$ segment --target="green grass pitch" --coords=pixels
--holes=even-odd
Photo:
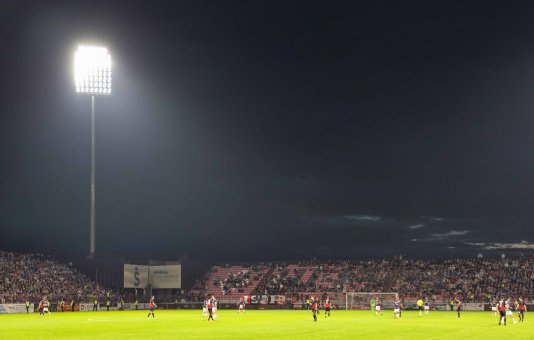
[[[0,338],[5,339],[182,339],[368,339],[490,339],[506,337],[517,339],[534,339],[534,319],[527,312],[524,323],[513,324],[509,318],[507,327],[498,326],[498,316],[494,317],[491,312],[462,312],[461,319],[457,319],[456,312],[431,312],[429,316],[418,317],[417,312],[405,311],[400,319],[394,319],[391,311],[386,311],[382,317],[375,317],[371,311],[333,311],[330,318],[325,319],[322,310],[317,322],[313,322],[312,314],[308,311],[274,310],[248,310],[245,315],[238,315],[235,310],[218,310],[218,321],[208,323],[199,310],[156,310],[156,319],[146,319],[147,311],[128,311],[56,313],[42,317],[37,314],[22,314],[0,315]]]

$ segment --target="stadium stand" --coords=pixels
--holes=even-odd
[[[291,295],[295,301],[303,300],[308,293],[326,293],[338,295],[348,292],[397,292],[404,298],[414,298],[425,295],[437,299],[447,300],[452,296],[461,296],[465,302],[490,302],[497,297],[519,296],[532,300],[534,296],[534,262],[531,256],[519,256],[505,259],[498,258],[440,259],[429,260],[397,258],[386,260],[347,261],[292,263],[273,264],[271,270],[263,269],[255,274],[259,277],[263,272],[267,277],[258,279],[258,284],[251,290],[251,281],[244,281],[244,276],[237,275],[244,267],[235,267],[231,273],[233,280],[227,281],[221,280],[226,276],[230,275],[230,271],[214,267],[206,281],[210,284],[203,287],[203,292],[228,295],[228,282],[237,287],[245,285],[248,289],[238,291],[238,295],[248,295],[252,292],[257,295]],[[235,290],[231,290],[231,297],[236,296]]]
[[[224,297],[226,299],[237,299],[244,295],[250,295],[256,287],[261,279],[265,276],[271,266],[263,264],[247,264],[249,265],[217,266],[213,267],[205,274],[203,278],[199,279],[193,288],[190,294],[201,298],[205,293]]]
[[[280,263],[252,263],[236,265],[220,265],[211,267],[201,278],[197,279],[192,289],[177,296],[165,296],[168,301],[201,301],[210,293],[226,301],[237,300],[244,295],[285,295],[291,301],[304,301],[309,294],[320,294],[342,299],[345,292],[398,292],[403,298],[410,299],[425,296],[435,300],[448,300],[452,296],[461,296],[464,302],[490,302],[499,297],[522,297],[531,302],[534,298],[534,258],[530,255],[505,258],[433,259],[428,260],[397,257],[386,260],[284,262]],[[101,303],[107,299],[109,290],[81,273],[70,264],[61,263],[51,257],[39,254],[21,254],[0,250],[0,298],[6,303],[24,302],[26,298],[36,302],[45,295],[50,299],[56,301],[60,299],[90,302],[96,295]],[[123,292],[110,292],[110,300],[117,301]],[[131,293],[124,296],[127,301],[135,299]]]
[[[102,301],[104,296],[107,292],[97,283],[92,281],[69,264],[60,263],[51,257],[40,254],[21,254],[5,251],[0,251],[0,273],[2,273],[0,280],[0,296],[5,303],[23,303],[27,298],[30,301],[39,301],[45,294],[51,300],[56,301],[60,299],[81,301],[83,300],[90,301],[95,296],[100,296]]]

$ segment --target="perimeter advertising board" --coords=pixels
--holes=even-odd
[[[26,309],[24,304],[0,304],[0,314],[9,314],[22,313],[26,313]]]

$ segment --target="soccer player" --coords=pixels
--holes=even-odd
[[[203,304],[202,315],[202,317],[206,317],[208,314],[208,300],[205,300]]]
[[[427,315],[429,315],[429,303],[428,298],[425,298],[424,303],[424,313]]]
[[[515,306],[514,303],[510,297],[509,297],[505,304],[506,308],[506,315],[511,317],[514,324],[518,322],[516,321],[513,313],[514,311]]]
[[[314,320],[315,323],[317,320],[317,313],[318,307],[318,303],[312,296],[311,303],[311,308]]]
[[[43,302],[43,307],[42,312],[43,314],[41,315],[49,314],[50,314],[50,313],[49,309],[50,305],[49,301],[45,298]]]
[[[41,300],[39,303],[39,315],[42,316],[44,315],[43,308],[44,310],[44,300]]]
[[[460,315],[461,309],[462,304],[459,298],[456,298],[455,300],[457,315],[458,319],[460,319]]]
[[[394,318],[399,318],[400,316],[400,309],[401,303],[398,299],[394,301]]]
[[[491,305],[492,306],[491,309],[493,313],[494,318],[495,317],[497,313],[498,309],[498,305],[494,300]]]
[[[420,298],[419,298],[416,303],[418,308],[418,315],[420,318],[423,314],[423,307],[424,303],[422,299]]]
[[[157,306],[155,303],[155,297],[153,296],[152,295],[150,301],[149,306],[150,310],[146,318],[149,319],[149,318],[152,313],[153,319],[155,319],[154,309],[158,307]]]
[[[371,310],[371,311],[375,311],[376,305],[376,299],[373,297],[370,302]]]
[[[520,322],[524,322],[524,314],[527,310],[526,304],[522,298],[520,298],[518,304],[518,308],[517,308]]]
[[[325,318],[328,317],[330,317],[331,305],[331,303],[329,299],[326,299],[324,306],[325,310]]]
[[[243,312],[244,315],[245,313],[245,301],[243,297],[241,297],[240,300],[237,305],[238,305],[238,309],[237,313],[239,314],[239,312]]]
[[[382,305],[381,300],[378,298],[377,297],[375,311],[375,316],[378,316],[379,312],[381,317],[383,313],[382,312],[382,307],[381,309]]]
[[[505,327],[506,325],[506,307],[503,300],[498,301],[500,302],[498,307],[499,315],[500,313],[499,325],[504,324]]]
[[[212,295],[213,305],[212,309],[213,313],[213,319],[216,320],[217,320],[217,310],[219,306],[219,300]]]
[[[213,317],[213,300],[210,298],[207,302],[207,309],[209,314],[208,319],[208,321],[212,320],[215,321],[215,319]]]

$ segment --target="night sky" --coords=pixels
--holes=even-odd
[[[54,254],[60,257],[81,257],[89,252],[90,182],[90,97],[74,93],[73,54],[80,43],[106,45],[113,58],[113,96],[96,98],[96,254],[146,255],[175,257],[187,253],[195,259],[234,260],[388,257],[398,254],[427,257],[472,255],[491,249],[534,249],[534,5],[526,1],[367,1],[30,1],[6,0],[0,1],[0,249]]]

